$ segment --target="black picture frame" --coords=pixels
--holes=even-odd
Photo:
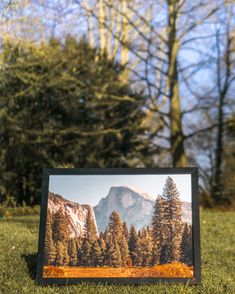
[[[189,167],[185,168],[45,168],[43,171],[41,206],[38,247],[37,262],[37,269],[36,280],[39,285],[49,285],[54,284],[58,285],[88,283],[92,283],[96,284],[100,283],[111,284],[154,284],[166,282],[169,283],[176,283],[199,284],[201,283],[201,273],[200,250],[200,233],[199,210],[198,176],[198,169],[195,167]],[[187,174],[191,175],[192,207],[192,231],[193,253],[193,258],[194,276],[191,278],[154,278],[150,277],[136,278],[82,278],[47,278],[43,277],[44,255],[44,247],[46,227],[47,208],[49,185],[49,177],[53,175],[151,175],[149,174],[157,175],[178,174],[182,175]]]

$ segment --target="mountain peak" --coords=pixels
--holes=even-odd
[[[154,197],[150,194],[135,186],[129,185],[125,185],[124,187],[128,188],[129,190],[133,190],[132,191],[137,193],[141,196],[147,200],[154,201]]]
[[[134,186],[128,185],[125,185],[121,186],[112,186],[109,191],[108,196],[111,195],[118,195],[121,193],[116,193],[116,191],[121,192],[119,191],[126,192],[124,191],[129,191],[133,193],[133,192],[144,198],[146,200],[150,201],[154,201],[154,197],[151,194],[147,193],[139,188]]]

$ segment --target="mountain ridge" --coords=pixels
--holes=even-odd
[[[68,200],[60,195],[49,191],[48,196],[48,209],[51,213],[52,215],[56,213],[57,211],[61,209],[63,214],[69,218],[69,226],[68,230],[70,237],[78,237],[84,234],[84,230],[88,211],[90,211],[90,212],[95,224],[97,233],[98,235],[98,230],[94,213],[93,207],[87,204],[81,204]]]
[[[70,220],[70,228],[69,228],[71,237],[82,235],[84,232],[84,227],[88,210],[90,210],[97,230],[97,233],[105,230],[108,224],[110,214],[115,210],[118,212],[122,220],[127,222],[128,226],[132,224],[135,225],[138,230],[150,224],[155,203],[155,199],[149,194],[130,186],[122,185],[124,186],[114,186],[110,187],[108,194],[104,197],[100,199],[97,205],[93,206],[86,204],[80,204],[76,202],[68,200],[60,195],[55,193],[49,192],[48,203],[48,208],[52,213],[56,211],[61,207],[65,215],[69,216]],[[188,223],[192,224],[192,216],[191,203],[182,200],[183,220]],[[52,202],[56,202],[57,209],[55,207],[55,203]]]

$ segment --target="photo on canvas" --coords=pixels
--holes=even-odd
[[[81,170],[73,173],[64,170],[60,173],[48,174],[45,201],[43,248],[39,271],[42,280],[55,281],[67,279],[72,281],[92,279],[99,280],[142,281],[150,279],[152,281],[162,279],[189,281],[196,281],[198,266],[195,262],[195,238],[193,213],[193,179],[191,170],[187,173],[176,172],[174,168],[163,172],[158,171],[147,172],[143,169],[132,171],[124,170],[115,173],[115,168],[110,172],[98,169],[89,174],[89,170],[83,174]]]

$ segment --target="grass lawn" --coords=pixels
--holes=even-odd
[[[235,293],[235,212],[227,212],[201,211],[201,234],[202,256],[202,285],[198,286],[178,285],[161,284],[152,286],[126,286],[86,285],[88,284],[58,287],[56,286],[39,287],[35,282],[36,254],[37,250],[38,228],[39,217],[13,217],[9,219],[0,219],[0,294],[23,293],[30,293],[34,294],[39,293],[110,293],[114,294],[119,293],[123,294],[128,293],[184,293],[199,293],[216,294]]]

